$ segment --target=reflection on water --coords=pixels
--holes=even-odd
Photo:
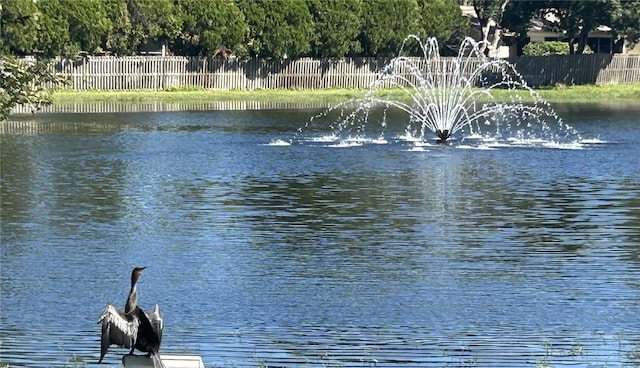
[[[315,111],[254,111],[38,115],[9,122],[44,127],[33,131],[4,130],[0,136],[2,232],[0,361],[15,366],[94,366],[99,354],[97,315],[108,301],[123,306],[128,288],[128,275],[133,265],[149,266],[139,284],[139,304],[148,309],[158,302],[164,310],[166,326],[162,349],[167,353],[202,355],[206,366],[252,367],[261,366],[405,366],[409,367],[640,366],[640,166],[637,161],[639,134],[636,114],[572,114],[570,123],[585,134],[597,135],[605,143],[580,150],[506,148],[488,151],[435,146],[416,152],[394,142],[345,148],[310,145],[273,146],[268,143],[294,133]],[[123,350],[113,349],[106,358],[110,365],[117,365]]]
[[[117,102],[108,101],[93,103],[61,103],[44,106],[40,111],[44,113],[111,113],[134,112],[161,112],[184,111],[205,111],[218,110],[222,111],[241,110],[305,109],[314,108],[327,108],[330,106],[325,102],[299,102],[277,101],[237,100],[231,100],[227,101],[187,102],[167,102],[159,101],[137,102]],[[32,111],[31,107],[27,105],[19,105],[14,108],[12,113],[17,114],[25,114],[30,115]]]

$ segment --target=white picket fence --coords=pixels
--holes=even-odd
[[[245,61],[206,57],[152,56],[133,56],[129,57],[91,57],[74,60],[58,59],[52,61],[51,67],[56,73],[69,79],[71,88],[75,90],[160,90],[191,87],[220,90],[293,89],[311,90],[329,88],[368,88],[389,60],[369,58],[346,58],[335,60],[306,58],[282,61],[259,59],[252,59]],[[553,85],[557,84],[620,83],[640,82],[640,55],[604,54],[535,57],[522,57],[510,60],[531,86]]]

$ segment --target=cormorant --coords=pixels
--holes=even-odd
[[[135,267],[131,274],[131,288],[125,304],[124,312],[118,311],[114,305],[108,304],[99,317],[98,323],[102,323],[101,336],[101,355],[98,363],[100,363],[107,352],[110,345],[115,345],[130,348],[129,355],[136,349],[146,353],[152,359],[155,368],[164,367],[158,353],[162,336],[163,322],[158,305],[156,305],[153,312],[149,314],[145,313],[137,304],[137,282],[145,267]]]

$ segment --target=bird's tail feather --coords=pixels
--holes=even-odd
[[[152,360],[154,368],[166,368],[159,355],[160,354],[151,354],[150,357]]]

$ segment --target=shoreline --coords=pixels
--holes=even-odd
[[[155,91],[73,91],[61,90],[53,93],[53,104],[58,105],[77,103],[102,103],[106,102],[135,103],[155,102],[174,103],[203,103],[219,101],[248,101],[311,104],[309,103],[332,105],[363,97],[369,90],[365,89],[332,89],[310,90],[257,90],[249,91],[239,90],[223,91],[217,90],[189,89],[182,89]],[[541,98],[550,103],[585,103],[614,102],[640,105],[640,83],[636,84],[622,84],[563,86],[535,89]],[[383,93],[391,98],[401,98],[405,94],[400,90],[387,90]],[[498,100],[508,101],[508,93],[493,89],[492,94]]]
[[[53,104],[42,107],[38,113],[106,113],[129,112],[153,112],[195,110],[236,110],[309,109],[331,109],[343,105],[347,108],[352,108],[370,89],[272,90],[236,90],[226,91],[182,88],[162,91],[82,91],[60,90],[55,91],[52,96]],[[551,88],[542,88],[534,90],[542,100],[554,108],[566,109],[569,105],[577,108],[598,107],[614,111],[624,109],[640,110],[640,83],[634,84],[606,85],[558,86]],[[532,103],[532,99],[527,90],[519,90],[523,93],[509,93],[505,90],[493,89],[492,94],[496,102]],[[388,89],[379,91],[376,97],[412,103],[407,93],[399,89]],[[10,118],[32,115],[29,106],[21,105],[14,108]],[[481,103],[490,100],[486,99],[477,101]]]

